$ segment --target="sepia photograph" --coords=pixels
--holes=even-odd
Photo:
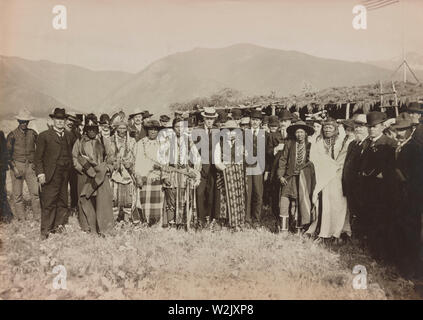
[[[229,316],[255,318],[261,315],[260,301],[313,300],[423,300],[423,0],[0,0],[0,300],[115,300],[162,301],[160,312],[166,316],[214,318]]]

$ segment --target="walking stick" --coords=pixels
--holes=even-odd
[[[140,218],[139,213],[136,215],[139,217],[136,217],[135,210],[139,210],[136,208],[137,196],[138,186],[137,186],[135,178],[134,179],[133,174],[130,173],[130,176],[132,181],[133,187],[132,192],[131,211],[131,215],[133,223],[136,224],[140,223]]]
[[[187,230],[191,230],[192,209],[192,205],[190,202],[191,186],[191,182],[189,178],[188,177],[188,182],[186,187],[187,203],[186,205],[188,206],[187,215],[187,220],[186,222],[187,226]]]

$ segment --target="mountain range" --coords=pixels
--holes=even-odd
[[[246,96],[269,94],[272,90],[278,96],[300,93],[305,81],[318,90],[330,87],[363,85],[387,79],[391,76],[393,66],[376,62],[364,63],[322,58],[298,52],[267,48],[249,44],[238,44],[227,47],[215,49],[197,48],[190,51],[173,54],[155,61],[141,71],[134,73],[115,71],[93,71],[82,67],[45,61],[32,61],[16,57],[0,56],[0,116],[5,117],[15,113],[19,108],[26,107],[37,116],[44,116],[57,106],[63,106],[70,110],[82,112],[110,113],[119,109],[129,111],[136,107],[140,107],[153,113],[169,112],[168,105],[175,102],[183,102],[199,97],[207,96],[226,88],[236,89]],[[419,69],[418,75],[423,74]]]

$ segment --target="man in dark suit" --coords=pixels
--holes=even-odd
[[[395,175],[396,181],[395,185],[397,189],[394,195],[390,195],[396,197],[396,213],[395,218],[396,238],[396,259],[395,263],[404,274],[410,276],[416,275],[423,265],[419,265],[419,254],[421,226],[421,220],[423,188],[423,169],[422,165],[423,157],[423,148],[413,139],[411,139],[413,131],[413,121],[409,119],[398,117],[395,123],[392,127],[396,132],[398,143],[395,154]]]
[[[353,116],[354,126],[355,140],[349,144],[344,164],[342,176],[342,183],[343,193],[347,200],[348,209],[351,217],[352,232],[354,236],[360,239],[362,235],[361,218],[361,205],[360,192],[361,188],[360,183],[360,178],[358,174],[358,168],[364,142],[368,135],[367,121],[365,114],[358,114]]]
[[[363,202],[363,210],[362,225],[365,226],[364,235],[367,239],[367,243],[372,254],[376,258],[389,259],[392,237],[391,238],[393,216],[394,198],[389,196],[393,193],[392,187],[394,183],[394,160],[396,144],[394,140],[383,134],[385,128],[384,123],[387,119],[386,114],[382,112],[375,111],[367,114],[367,124],[369,131],[369,136],[363,143],[363,148],[358,169],[360,180],[361,192],[360,197]]]
[[[214,150],[213,143],[218,143],[218,140],[213,138],[213,135],[219,133],[219,129],[214,125],[215,121],[219,115],[214,108],[205,108],[201,114],[204,120],[203,126],[194,131],[193,139],[197,146],[201,146],[200,151],[202,164],[201,171],[201,179],[196,191],[196,196],[198,211],[198,219],[201,226],[207,227],[214,217],[215,205],[214,207],[215,197],[215,188],[217,171],[213,159]],[[197,138],[196,134],[202,134],[206,141],[205,145],[201,143],[201,136]],[[208,148],[207,152],[204,151],[204,147]]]
[[[36,148],[34,161],[35,165],[35,169],[41,189],[40,197],[42,210],[41,219],[41,239],[46,239],[51,232],[59,232],[63,231],[68,209],[68,190],[69,172],[71,168],[72,160],[72,138],[70,133],[65,130],[65,122],[66,116],[65,109],[56,108],[50,116],[53,120],[53,126],[39,135]]]
[[[265,152],[266,148],[266,135],[265,130],[261,129],[262,113],[260,110],[252,110],[250,115],[251,121],[251,128],[245,130],[244,134],[245,138],[246,152],[246,169],[247,183],[246,206],[246,224],[257,228],[261,222],[261,214],[263,203],[264,175],[266,158]]]

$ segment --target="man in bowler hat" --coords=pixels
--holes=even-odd
[[[375,111],[367,114],[367,126],[369,131],[369,135],[363,143],[358,170],[360,179],[361,193],[360,198],[362,202],[363,215],[362,220],[365,230],[362,230],[367,239],[367,243],[372,254],[376,258],[389,259],[391,234],[393,217],[393,197],[391,197],[394,180],[394,162],[396,142],[382,133],[385,128],[384,122],[387,120],[386,113]]]
[[[72,138],[70,133],[65,130],[65,124],[66,114],[65,109],[59,108],[55,108],[53,114],[49,114],[53,121],[53,126],[39,135],[36,148],[34,161],[35,165],[35,169],[40,187],[40,197],[42,210],[41,217],[41,240],[46,239],[50,233],[63,231],[68,209],[68,188],[69,174],[72,164]]]

